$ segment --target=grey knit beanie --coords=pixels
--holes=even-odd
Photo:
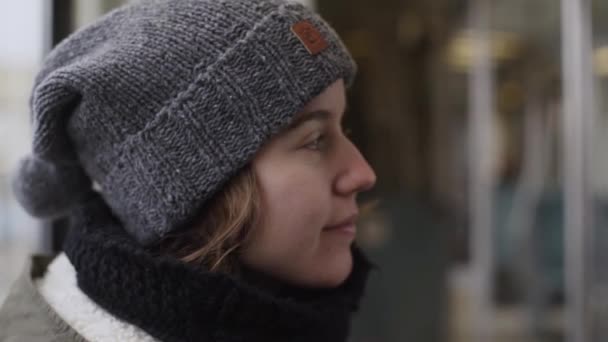
[[[36,79],[31,99],[33,130],[33,153],[22,161],[13,180],[13,189],[18,200],[31,215],[43,218],[60,217],[91,192],[94,183],[110,208],[139,243],[149,245],[193,220],[207,201],[233,176],[252,159],[261,146],[287,125],[306,103],[340,77],[349,87],[355,75],[355,64],[335,32],[317,15],[300,4],[276,0],[150,0],[131,4],[117,9],[67,38],[50,53]]]

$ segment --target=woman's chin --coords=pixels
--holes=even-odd
[[[334,257],[332,261],[319,265],[317,270],[313,271],[306,280],[302,279],[300,283],[308,287],[321,288],[332,288],[340,286],[349,276],[353,267],[353,261],[352,254],[349,250],[348,253],[344,253],[339,256]]]
[[[265,263],[251,264],[244,263],[250,269],[255,272],[259,272],[284,283],[299,287],[316,288],[332,288],[340,286],[349,276],[353,267],[353,257],[350,248],[346,248],[330,255],[319,255],[316,259],[310,260],[304,263],[299,267],[264,267]]]

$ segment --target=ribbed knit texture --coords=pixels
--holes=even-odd
[[[270,290],[252,285],[245,280],[218,273],[211,273],[200,267],[184,263],[166,256],[156,256],[147,251],[130,238],[111,214],[100,199],[94,199],[75,209],[69,220],[73,226],[66,241],[65,252],[76,269],[78,284],[82,291],[111,314],[144,330],[151,335],[163,341],[264,342],[345,342],[348,336],[351,316],[358,308],[358,303],[364,291],[370,264],[359,249],[353,248],[354,264],[353,271],[341,286],[331,289],[304,289],[278,283]]]
[[[65,40],[50,54],[36,80],[31,102],[34,128],[33,154],[22,162],[13,187],[22,205],[35,216],[50,217],[62,215],[90,192],[92,182],[99,184],[105,200],[133,236],[142,244],[151,244],[192,221],[208,199],[230,178],[250,161],[262,145],[288,124],[302,107],[337,79],[343,78],[348,86],[352,83],[355,73],[355,64],[334,31],[318,16],[300,4],[274,0],[148,0],[117,9]],[[311,55],[290,28],[300,20],[308,20],[330,45],[318,54]]]

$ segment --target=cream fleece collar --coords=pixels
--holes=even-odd
[[[62,319],[87,340],[91,342],[113,342],[117,341],[132,342],[147,342],[158,341],[139,328],[133,325],[120,320],[110,314],[94,302],[78,288],[76,278],[76,271],[65,254],[61,252],[49,266],[46,274],[35,283],[43,297]]]

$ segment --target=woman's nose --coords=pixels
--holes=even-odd
[[[369,190],[376,184],[376,174],[369,164],[362,155],[360,151],[356,148],[352,142],[348,141],[343,151],[344,155],[343,158],[339,158],[340,161],[338,166],[340,171],[335,182],[335,191],[342,195],[348,195]]]

